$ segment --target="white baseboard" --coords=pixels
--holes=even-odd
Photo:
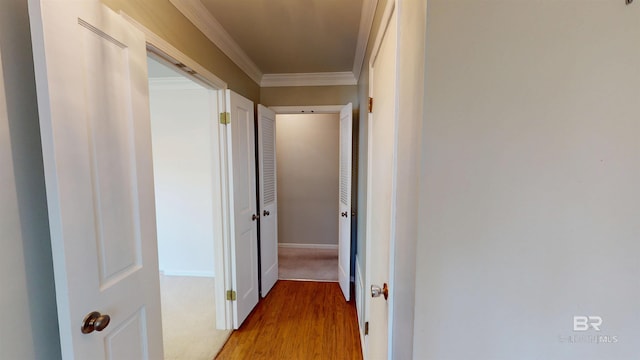
[[[308,249],[317,249],[334,250],[338,250],[338,245],[336,244],[311,244],[291,243],[280,243],[278,244],[279,248],[285,248]]]
[[[215,277],[215,273],[213,272],[199,271],[184,271],[176,270],[178,271],[168,270],[160,270],[160,274],[162,275],[169,276],[175,276],[196,277],[208,277],[212,278]]]
[[[357,317],[358,321],[360,338],[361,342],[361,349],[365,350],[365,342],[364,325],[365,321],[364,316],[364,299],[365,293],[364,282],[360,268],[359,264],[358,257],[356,257],[355,272],[356,279],[355,288],[355,297]]]

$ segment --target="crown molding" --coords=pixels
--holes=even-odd
[[[357,80],[352,72],[321,72],[319,73],[293,73],[271,74],[264,74],[260,83],[260,87],[278,87],[301,86],[323,86],[346,85],[357,85]]]
[[[255,82],[260,85],[263,76],[262,72],[215,18],[200,1],[186,0],[169,0],[173,5],[189,20],[210,40]]]
[[[361,14],[356,51],[354,59],[353,72],[356,82],[359,78],[366,53],[367,46],[378,2],[378,0],[363,0]]]
[[[166,77],[162,78],[149,78],[149,85],[150,89],[157,90],[193,90],[204,89],[203,87],[188,79],[183,77]]]

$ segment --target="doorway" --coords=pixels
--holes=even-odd
[[[161,305],[164,352],[166,359],[212,359],[220,349],[230,334],[230,330],[216,330],[216,281],[215,231],[215,194],[214,185],[221,172],[216,168],[212,150],[218,147],[217,138],[213,136],[212,127],[218,125],[213,120],[218,112],[214,91],[190,79],[171,65],[158,58],[148,57],[148,66],[152,145]]]
[[[290,280],[338,281],[338,225],[339,167],[339,150],[340,118],[338,113],[319,114],[301,113],[297,114],[276,114],[276,149],[278,184],[278,205],[279,279]]]

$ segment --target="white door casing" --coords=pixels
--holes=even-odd
[[[145,39],[141,33],[98,1],[71,1],[31,0],[29,6],[48,205],[62,356],[66,359],[157,359],[163,358],[151,147]],[[81,325],[85,315],[93,311],[109,315],[112,322],[102,331],[82,334]]]
[[[278,279],[278,248],[277,227],[278,223],[277,198],[276,144],[275,112],[261,105],[258,105],[258,128],[259,190],[261,215],[260,224],[261,296],[265,297]]]
[[[342,108],[340,112],[340,123],[339,180],[339,232],[338,277],[339,283],[346,300],[350,301],[350,271],[351,249],[351,195],[352,161],[352,104],[350,103]]]
[[[230,154],[229,163],[231,178],[229,185],[229,193],[232,218],[231,233],[232,284],[236,294],[236,299],[233,303],[234,328],[238,329],[242,323],[258,302],[259,298],[258,277],[257,239],[258,221],[256,192],[255,153],[254,104],[249,100],[229,90],[226,90],[227,109],[230,113],[230,128],[228,141]]]
[[[382,287],[384,283],[389,283],[390,275],[391,245],[394,232],[395,176],[397,126],[396,99],[396,63],[397,25],[394,2],[392,0],[383,17],[382,29],[375,44],[371,59],[369,77],[370,95],[373,99],[373,112],[369,114],[368,135],[367,213],[367,230],[365,291],[369,292],[373,284]],[[384,297],[373,298],[368,293],[365,297],[365,315],[369,325],[369,334],[365,337],[364,358],[386,359],[390,357],[390,321],[389,304],[393,299],[386,301]]]

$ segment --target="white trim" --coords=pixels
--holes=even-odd
[[[168,77],[166,78],[149,78],[149,83],[150,89],[157,90],[209,90],[204,88],[198,84],[184,77]]]
[[[178,271],[165,270],[161,270],[161,275],[168,276],[174,276],[195,277],[200,277],[215,278],[215,273],[213,272],[201,271],[184,271],[176,270]]]
[[[353,72],[321,72],[317,73],[291,73],[269,74],[264,74],[260,83],[259,83],[261,87],[279,87],[302,86],[324,86],[347,85],[357,85],[357,80]]]
[[[168,60],[181,67],[188,73],[197,78],[201,78],[217,89],[225,89],[228,87],[227,83],[196,62],[156,34],[134,19],[125,12],[121,10],[120,15],[139,30],[145,34],[147,44],[163,53],[158,55]],[[172,59],[167,59],[163,55],[167,55]]]
[[[378,1],[379,0],[363,0],[361,14],[356,51],[354,59],[353,71],[352,72],[356,80],[358,80],[360,75],[365,56],[369,38]]]
[[[291,243],[279,243],[278,246],[280,248],[287,248],[304,249],[327,250],[338,250],[338,245],[336,244],[311,244]]]
[[[277,114],[298,114],[302,113],[307,114],[324,114],[339,113],[344,106],[345,105],[321,105],[317,106],[274,106],[268,107],[272,110]]]
[[[223,27],[200,1],[184,0],[169,0],[173,5],[189,20],[212,42],[253,80],[256,84],[260,84],[263,76],[262,72],[259,68],[244,51],[233,39]]]

